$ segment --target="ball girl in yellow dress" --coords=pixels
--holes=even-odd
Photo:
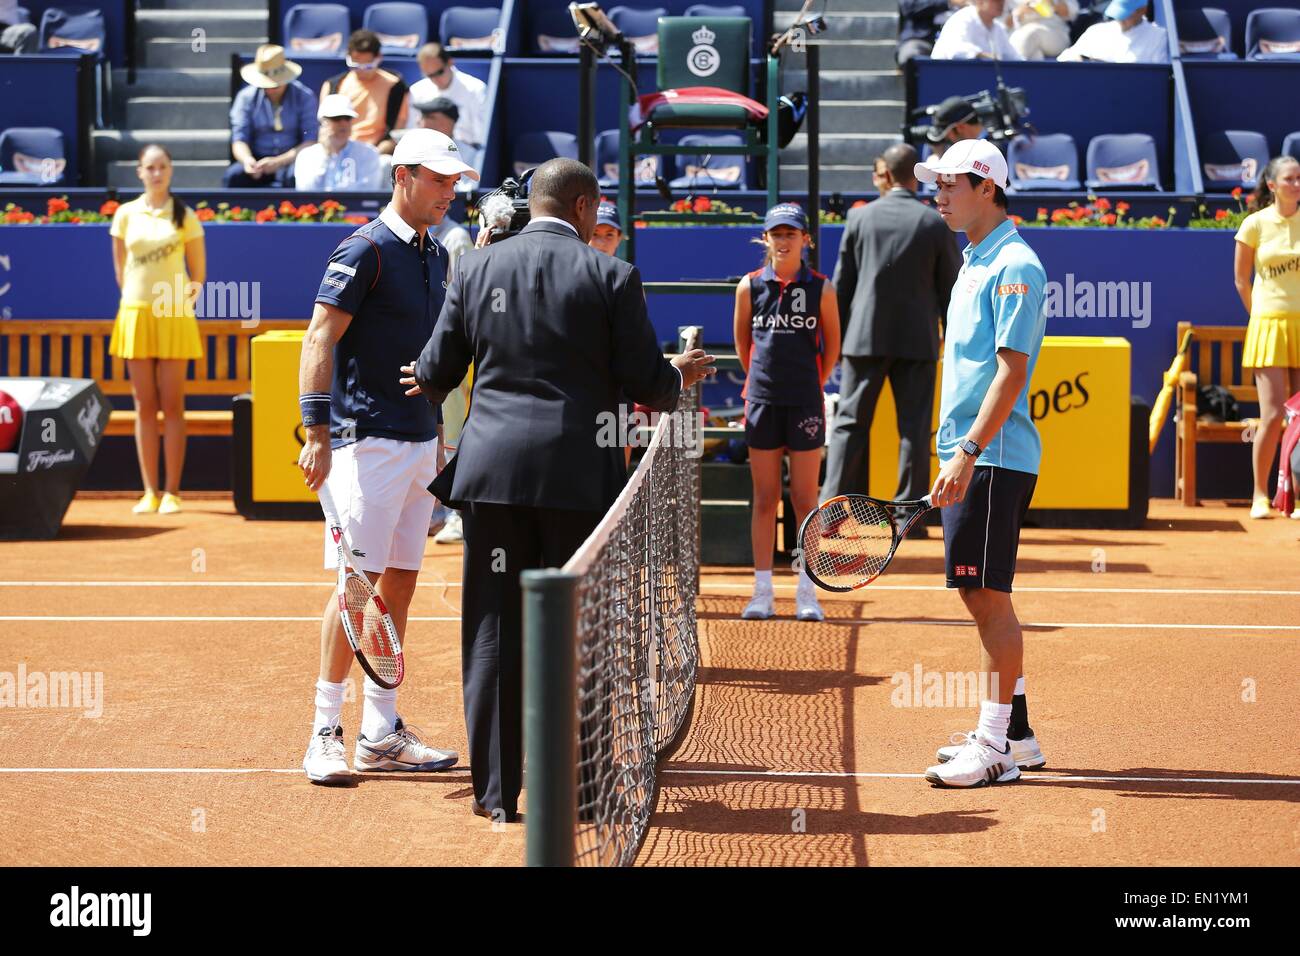
[[[180,512],[179,491],[186,445],[184,413],[186,376],[189,360],[203,358],[203,349],[193,305],[205,279],[205,250],[202,226],[193,210],[171,193],[172,159],[164,147],[150,144],[140,152],[137,171],[145,190],[142,196],[118,207],[111,224],[114,268],[122,295],[110,342],[109,354],[126,362],[135,403],[137,452],[145,493],[133,510],[138,514]],[[167,486],[159,489],[159,410],[162,414]]]

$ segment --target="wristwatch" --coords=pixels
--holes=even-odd
[[[960,449],[972,458],[978,458],[982,450],[980,446],[972,440],[967,437],[959,446]]]

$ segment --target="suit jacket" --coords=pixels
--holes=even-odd
[[[946,310],[962,260],[954,236],[937,212],[905,189],[894,189],[870,204],[849,212],[834,277],[842,325],[842,355],[857,357],[889,357],[938,361],[938,322],[946,320]]]
[[[596,511],[608,509],[627,479],[622,447],[608,440],[622,391],[632,400],[663,412],[675,408],[682,378],[663,355],[648,316],[640,274],[636,267],[591,248],[559,222],[529,223],[518,236],[461,255],[432,336],[417,362],[415,378],[435,406],[462,381],[472,360],[475,369],[469,415],[460,436],[457,455],[430,490],[452,505],[477,502]]]

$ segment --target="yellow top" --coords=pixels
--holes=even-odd
[[[143,196],[122,204],[115,212],[109,235],[125,240],[127,252],[123,270],[122,302],[146,306],[158,302],[163,306],[158,312],[182,314],[180,309],[169,306],[177,301],[178,289],[183,303],[187,277],[184,251],[186,242],[203,237],[203,229],[193,208],[187,208],[183,228],[178,231],[173,222],[173,199],[169,198],[161,210],[148,209]]]
[[[1300,314],[1300,211],[1284,218],[1274,204],[1245,218],[1235,238],[1255,250],[1255,276],[1252,289],[1252,317],[1274,315]]]

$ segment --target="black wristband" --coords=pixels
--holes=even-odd
[[[300,409],[303,425],[308,428],[317,425],[328,425],[330,421],[331,396],[327,393],[308,393],[300,396],[299,401]]]

